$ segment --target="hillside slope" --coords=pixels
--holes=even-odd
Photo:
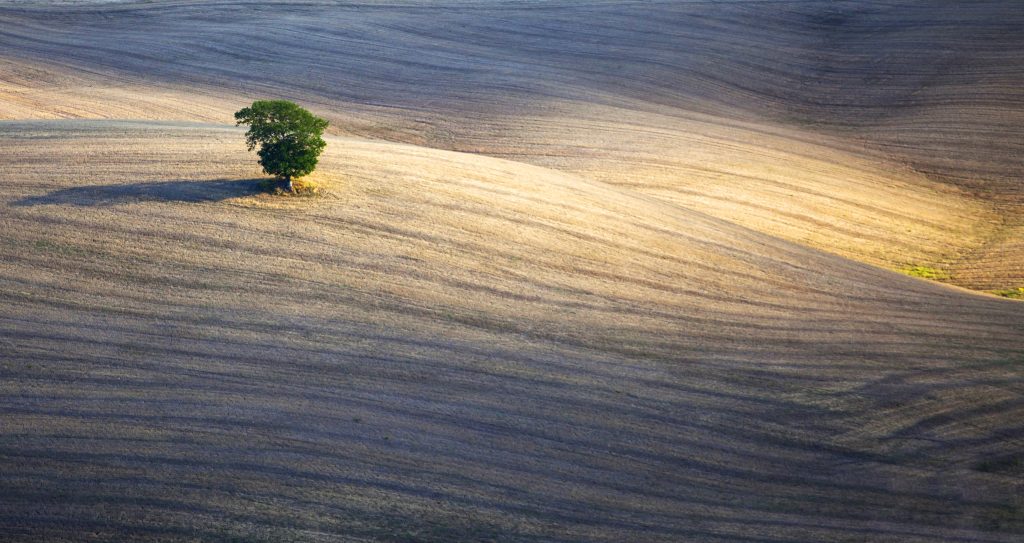
[[[510,158],[627,187],[776,236],[895,270],[920,264],[945,269],[955,284],[985,290],[1024,285],[1024,184],[1024,54],[1024,11],[1007,1],[972,2],[969,9],[954,3],[919,1],[892,4],[853,2],[534,2],[509,4],[488,2],[177,2],[166,3],[8,3],[0,8],[0,118],[134,118],[230,122],[232,112],[252,97],[295,97],[330,118],[340,132]]]
[[[919,281],[756,233],[724,221],[573,176],[504,160],[352,138],[332,138],[316,180],[331,192],[322,199],[279,199],[257,194],[254,167],[236,129],[200,124],[84,121],[3,122],[0,207],[0,403],[4,414],[0,445],[0,535],[4,540],[507,541],[1015,541],[1024,531],[1021,476],[1024,305]]]

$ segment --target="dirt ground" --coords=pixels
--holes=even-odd
[[[715,2],[181,2],[0,2],[0,428],[0,541],[782,541],[1014,542],[1024,534],[1024,303],[981,292],[1024,286],[1024,85],[1024,14],[1013,3]],[[332,121],[327,150],[311,180],[326,191],[318,198],[275,197],[260,192],[261,173],[230,115],[254,98],[291,98]],[[946,285],[899,273],[912,266],[938,270]]]

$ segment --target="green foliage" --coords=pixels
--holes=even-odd
[[[992,291],[996,295],[1012,299],[1019,299],[1024,300],[1024,286],[1020,287]]]
[[[927,266],[910,266],[901,270],[905,273],[912,276],[927,279],[940,281],[950,279],[950,275],[943,270]]]
[[[258,147],[259,162],[265,172],[286,181],[290,191],[292,178],[307,175],[315,169],[320,154],[327,144],[321,137],[329,122],[317,117],[297,104],[283,100],[257,101],[235,113],[236,125],[249,125],[246,135],[246,142],[250,151]]]

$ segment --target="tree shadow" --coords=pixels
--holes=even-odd
[[[68,205],[98,207],[138,202],[180,202],[195,203],[220,201],[267,192],[267,184],[265,179],[216,179],[200,181],[178,181],[126,184],[96,185],[68,188],[55,191],[45,195],[22,198],[11,203],[12,206],[24,207],[43,205]]]

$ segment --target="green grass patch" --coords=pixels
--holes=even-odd
[[[995,295],[1007,298],[1014,299],[1024,300],[1024,286],[1021,287],[1013,288],[990,291]]]
[[[919,266],[908,266],[902,269],[901,271],[906,274],[912,276],[932,280],[941,281],[950,279],[949,273],[940,269],[928,266]]]

